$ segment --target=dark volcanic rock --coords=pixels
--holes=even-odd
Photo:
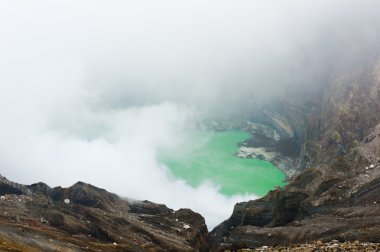
[[[163,215],[171,213],[172,211],[162,204],[155,204],[149,201],[148,201],[144,200],[146,201],[141,201],[135,202],[128,207],[130,208],[129,211],[131,213],[146,214],[155,215]]]
[[[40,182],[38,183],[36,183],[29,186],[30,190],[34,192],[35,193],[42,194],[46,196],[50,195],[51,189],[47,184]]]
[[[331,165],[336,159],[349,153],[363,140],[368,142],[374,137],[368,135],[373,127],[380,123],[380,61],[378,50],[366,58],[362,65],[358,66],[353,62],[341,62],[331,69],[328,77],[322,82],[317,84],[317,87],[311,94],[301,88],[298,93],[290,92],[269,103],[255,104],[256,108],[251,115],[241,119],[241,123],[235,127],[250,132],[253,137],[240,144],[240,151],[236,154],[240,157],[257,158],[268,160],[284,171],[288,178],[291,178],[308,168],[323,165]]]
[[[378,158],[380,154],[380,124],[365,138],[363,143],[352,150],[348,155],[337,158],[330,166],[322,166],[318,169],[308,169],[295,178],[284,188],[272,191],[266,196],[257,200],[237,204],[231,217],[213,230],[210,236],[214,246],[214,251],[252,247],[259,247],[265,245],[275,246],[280,244],[285,245],[308,242],[314,240],[328,241],[334,239],[342,241],[351,240],[358,240],[376,242],[380,239],[380,162]]]
[[[119,200],[120,200],[118,196],[114,194],[110,193],[103,189],[98,188],[89,184],[81,182],[77,182],[77,183],[70,187],[65,189],[60,187],[54,188],[49,192],[50,196],[53,200],[62,202],[66,199],[68,199],[74,203],[84,206],[89,207],[94,207],[106,210],[112,209],[113,205]]]
[[[21,195],[24,193],[21,190],[10,185],[5,183],[0,183],[0,195],[12,194]]]
[[[1,249],[9,249],[20,248],[15,251],[48,251],[52,250],[71,251],[203,251],[209,251],[208,231],[203,217],[186,208],[174,211],[161,204],[157,204],[147,201],[138,201],[126,200],[104,190],[82,182],[79,182],[68,188],[51,188],[45,184],[39,183],[26,187],[13,183],[18,186],[30,190],[28,194],[12,194],[16,188],[4,190],[5,197],[0,200],[0,240],[6,242]]]
[[[315,93],[310,96],[296,97],[291,94],[268,106],[262,106],[259,113],[248,120],[244,129],[252,134],[252,138],[242,143],[238,155],[242,157],[261,157],[275,164],[286,173],[290,183],[284,188],[272,191],[266,196],[257,200],[237,204],[231,217],[213,230],[210,235],[215,250],[234,249],[253,246],[300,243],[320,239],[378,241],[380,237],[380,81],[380,61],[378,49],[372,54],[363,56],[363,63],[359,66],[351,62],[340,62],[331,69],[330,75]]]

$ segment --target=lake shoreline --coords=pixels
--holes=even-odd
[[[239,150],[239,144],[251,137],[249,133],[241,131],[229,130],[231,131],[197,131],[192,134],[190,145],[195,142],[197,145],[185,154],[179,152],[167,153],[161,156],[160,161],[167,166],[174,177],[185,180],[189,184],[194,187],[201,185],[204,181],[208,180],[220,186],[220,192],[227,196],[231,196],[239,194],[254,194],[258,196],[263,196],[269,191],[274,189],[278,186],[284,186],[286,177],[282,171],[271,163],[265,160],[250,158],[239,158],[236,154]]]

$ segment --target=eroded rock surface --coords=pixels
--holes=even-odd
[[[157,204],[147,201],[136,201],[123,199],[116,195],[86,183],[79,182],[68,188],[51,188],[45,184],[41,183],[25,186],[13,183],[3,178],[0,187],[1,200],[0,205],[0,250],[13,251],[209,251],[208,232],[203,217],[188,209],[172,210],[163,205]]]
[[[339,241],[358,240],[375,242],[380,241],[380,123],[364,140],[364,141],[345,156],[339,157],[330,165],[321,166],[317,169],[308,169],[292,180],[289,185],[284,188],[272,191],[266,196],[257,200],[237,204],[231,217],[213,230],[210,235],[214,245],[214,251],[221,251],[228,249],[295,244],[316,240],[329,241],[334,239]]]
[[[316,89],[311,93],[301,89],[298,94],[293,91],[280,97],[275,101],[271,101],[271,104],[259,103],[255,104],[256,109],[248,116],[237,121],[236,128],[249,132],[253,136],[239,145],[240,149],[236,156],[250,158],[260,158],[271,162],[283,171],[290,178],[309,168],[318,167],[322,165],[331,165],[339,157],[346,155],[361,142],[380,121],[380,58],[378,53],[373,52],[372,56],[366,56],[360,67],[352,62],[338,62],[330,71],[326,79],[316,84]]]

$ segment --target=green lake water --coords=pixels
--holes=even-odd
[[[228,196],[248,193],[263,196],[270,190],[274,189],[275,186],[284,186],[285,174],[270,163],[262,160],[239,158],[234,155],[238,150],[237,144],[251,137],[248,133],[237,131],[227,131],[223,132],[195,132],[189,140],[189,144],[180,150],[168,153],[161,153],[159,160],[166,165],[175,177],[183,179],[189,184],[196,187],[206,180],[211,181],[219,186],[221,193]]]

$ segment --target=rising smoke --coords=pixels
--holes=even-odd
[[[189,207],[203,214],[210,228],[229,216],[235,202],[254,197],[246,195],[228,198],[218,193],[218,187],[207,182],[195,189],[172,177],[157,159],[157,152],[162,149],[179,149],[188,143],[186,129],[200,114],[209,116],[227,111],[238,112],[246,101],[259,99],[270,103],[286,92],[313,90],[321,85],[338,62],[346,62],[352,66],[372,55],[378,43],[380,2],[375,0],[357,1],[344,0],[326,1],[155,1],[1,1],[0,6],[0,163],[2,175],[26,184],[43,181],[52,186],[69,186],[80,179],[125,196],[165,203],[174,208]]]

